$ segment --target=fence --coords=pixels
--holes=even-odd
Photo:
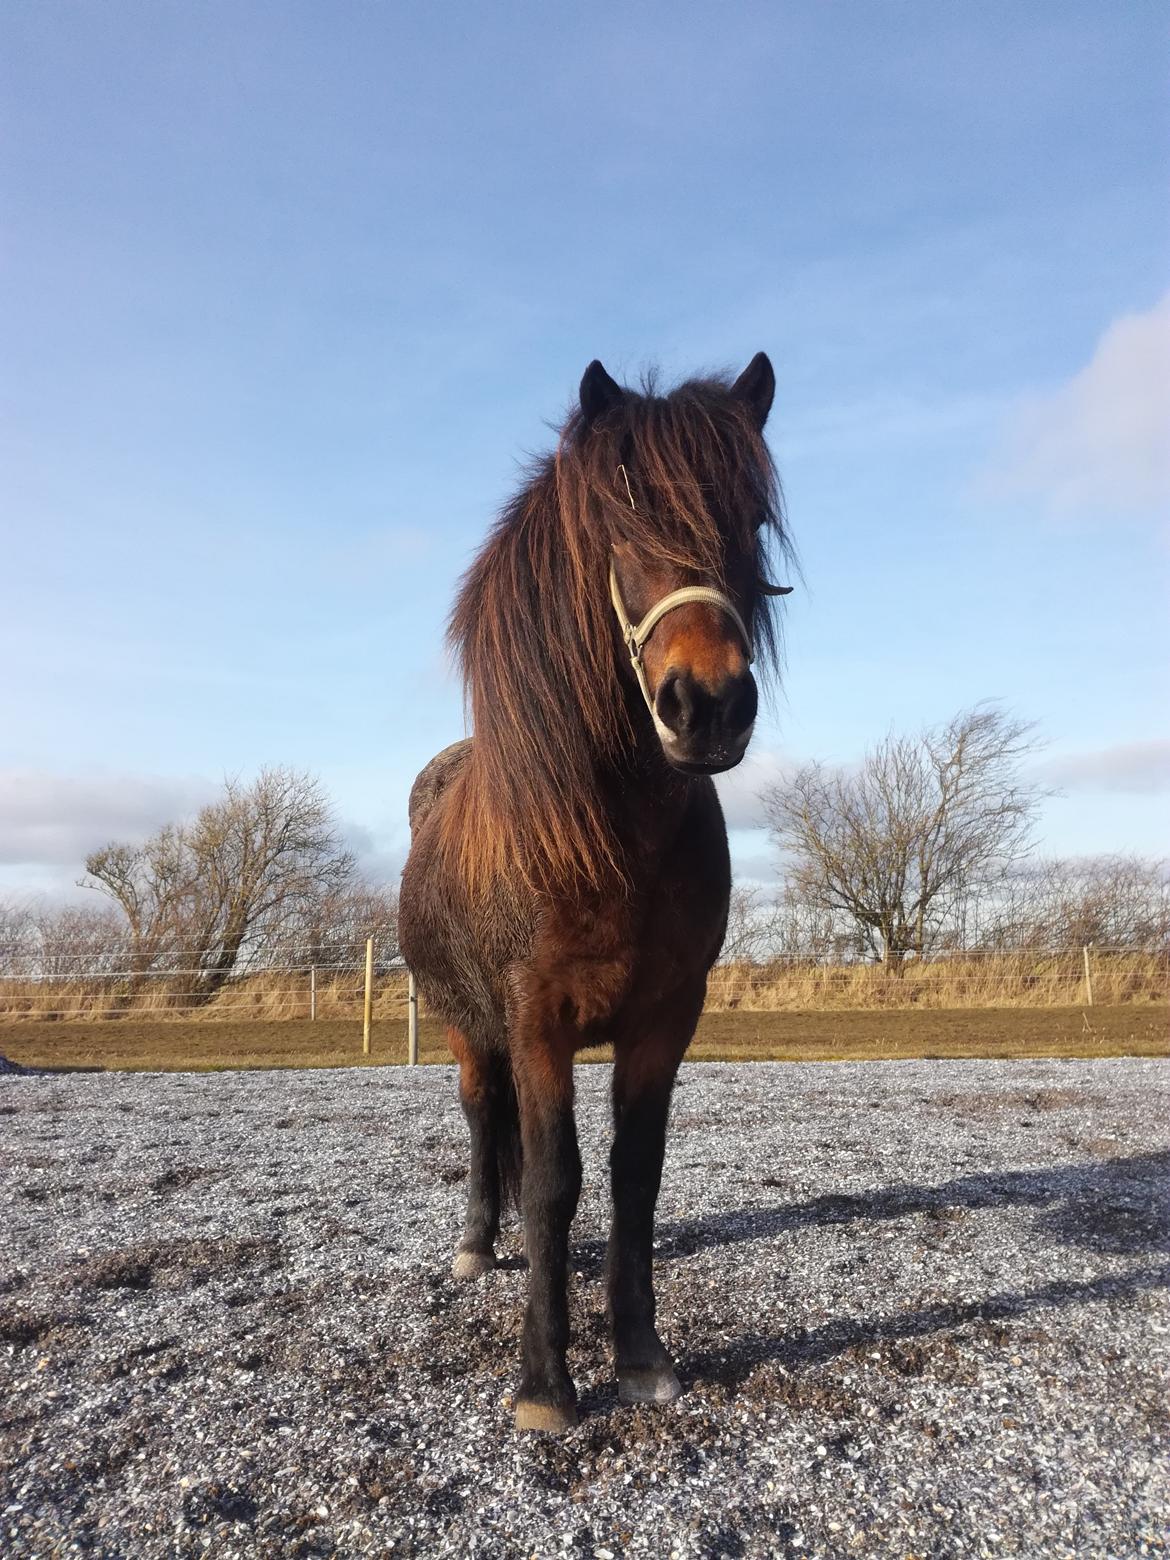
[[[56,951],[50,956],[12,955],[0,964],[0,1018],[99,1019],[131,1016],[277,1019],[357,1016],[364,1004],[367,976],[379,995],[393,999],[401,985],[404,999],[407,972],[399,957],[378,958],[371,942],[325,946],[275,959],[253,952],[219,985],[213,972],[192,962],[181,950],[173,950],[164,958],[135,960],[123,950]]]
[[[921,959],[907,959],[898,970],[876,963],[846,963],[795,956],[771,960],[764,964],[731,963],[715,967],[709,980],[707,1009],[755,1011],[815,1009],[1048,1007],[1163,1003],[1170,1000],[1170,949],[1099,948],[1091,945],[1072,949],[956,950]]]
[[[418,1061],[418,1000],[413,977],[400,958],[378,959],[373,938],[367,939],[360,958],[357,944],[318,946],[299,960],[276,962],[253,949],[242,962],[243,968],[209,990],[213,975],[207,968],[184,962],[181,949],[162,961],[132,960],[121,950],[54,951],[48,958],[0,949],[8,973],[0,973],[0,1021],[78,1021],[196,1019],[264,1022],[294,1019],[362,1019],[363,1053],[368,1055],[375,1012],[382,1021],[400,1021],[407,1028],[409,1061]]]
[[[247,1022],[341,1020],[362,1022],[363,1050],[368,1055],[373,1023],[407,1034],[410,1060],[418,1056],[419,1004],[410,972],[396,955],[380,959],[372,941],[312,950],[311,954],[272,964],[254,950],[244,969],[210,990],[208,970],[183,963],[181,955],[143,967],[100,950],[56,955],[38,970],[26,959],[0,977],[0,1021],[186,1020]],[[1160,1003],[1170,1000],[1170,951],[1086,947],[1066,950],[956,951],[907,961],[896,971],[881,965],[792,956],[757,965],[741,962],[717,966],[710,975],[707,1009],[717,1012],[878,1008],[1048,1007]]]

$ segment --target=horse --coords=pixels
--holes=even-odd
[[[583,1178],[573,1110],[575,1052],[605,1042],[613,1045],[612,1225],[606,1260],[607,1305],[621,1402],[670,1403],[682,1388],[657,1329],[651,1250],[672,1088],[704,1003],[707,978],[725,937],[731,876],[726,828],[711,777],[743,759],[758,711],[752,660],[774,667],[780,638],[773,600],[790,589],[768,583],[768,550],[791,557],[779,483],[763,434],[776,384],[769,358],[759,352],[740,375],[694,378],[661,395],[652,377],[636,390],[619,385],[597,360],[589,365],[554,452],[535,463],[461,582],[448,633],[462,670],[473,735],[441,752],[417,777],[410,796],[411,845],[400,888],[400,948],[428,1005],[445,1021],[471,1144],[466,1219],[452,1267],[455,1279],[476,1279],[493,1268],[502,1207],[519,1201],[529,1276],[514,1413],[516,1428],[563,1432],[578,1422],[576,1392],[568,1367],[567,1244]]]

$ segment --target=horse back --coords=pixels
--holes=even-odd
[[[430,760],[414,781],[409,795],[408,814],[412,836],[418,832],[438,800],[465,767],[472,751],[472,739],[466,738],[451,744]]]

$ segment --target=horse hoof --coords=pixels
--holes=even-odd
[[[618,1372],[619,1400],[625,1404],[648,1403],[664,1404],[672,1402],[680,1396],[682,1391],[681,1385],[674,1371],[669,1366],[657,1369],[641,1369]]]
[[[572,1404],[562,1407],[521,1399],[515,1404],[515,1428],[521,1431],[533,1430],[556,1434],[562,1434],[576,1427],[579,1421],[576,1407]]]
[[[495,1256],[489,1252],[458,1250],[455,1255],[452,1266],[452,1272],[454,1279],[461,1281],[477,1279],[496,1267]]]

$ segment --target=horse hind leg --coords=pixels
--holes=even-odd
[[[476,1279],[496,1266],[495,1245],[498,1236],[502,1203],[518,1177],[518,1167],[512,1168],[518,1145],[515,1097],[510,1071],[506,1059],[474,1049],[458,1029],[448,1029],[448,1043],[460,1066],[460,1101],[469,1128],[470,1160],[465,1226],[454,1258],[452,1272],[457,1280]]]

